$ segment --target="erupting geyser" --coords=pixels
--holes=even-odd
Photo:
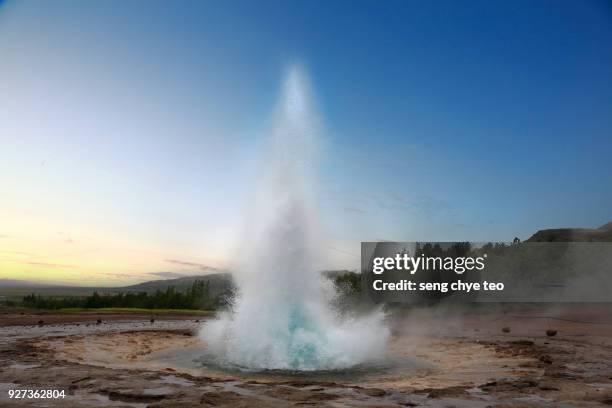
[[[231,311],[208,323],[202,328],[202,336],[220,363],[253,370],[277,369],[286,370],[324,370],[346,368],[381,356],[385,351],[388,335],[381,312],[360,317],[340,318],[330,306],[330,293],[320,275],[321,239],[311,186],[318,133],[305,76],[297,67],[289,71],[283,90],[264,171],[259,183],[245,243],[240,258],[248,261],[237,267],[235,278],[239,291]]]

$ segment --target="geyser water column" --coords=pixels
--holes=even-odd
[[[236,267],[235,278],[239,291],[231,311],[208,323],[202,329],[201,334],[219,363],[252,370],[275,369],[298,370],[323,370],[349,367],[380,356],[385,352],[388,335],[381,311],[366,316],[341,319],[330,307],[330,293],[319,271],[322,241],[312,191],[313,174],[319,134],[306,79],[302,70],[294,66],[288,71],[277,112],[261,179],[257,181],[257,191],[239,259],[246,261]]]

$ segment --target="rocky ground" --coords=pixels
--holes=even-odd
[[[433,309],[396,313],[388,318],[393,334],[388,353],[389,366],[375,367],[369,372],[305,376],[261,375],[228,373],[204,367],[192,358],[206,347],[196,335],[202,324],[202,316],[160,316],[151,321],[151,317],[142,315],[112,317],[87,314],[79,318],[48,315],[40,325],[34,315],[0,315],[0,406],[69,407],[175,407],[179,406],[252,407],[320,406],[399,407],[590,407],[612,405],[612,310],[606,307],[557,310],[485,311],[460,313]],[[9,389],[52,389],[65,391],[65,399],[9,399]]]

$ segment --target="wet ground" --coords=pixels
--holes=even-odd
[[[41,325],[35,315],[0,315],[0,406],[139,407],[211,406],[220,407],[350,406],[369,407],[591,407],[612,405],[612,309],[608,306],[544,309],[510,311],[478,310],[460,313],[437,309],[397,312],[388,318],[393,334],[386,359],[345,371],[302,374],[273,372],[252,373],[218,367],[206,352],[206,347],[196,335],[204,320],[197,316],[159,316],[152,323],[146,315],[118,316],[71,315],[67,320],[60,315],[47,315]],[[8,399],[9,389],[65,390],[65,399]]]

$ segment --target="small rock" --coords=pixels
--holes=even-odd
[[[496,381],[492,381],[488,382],[482,385],[485,386],[495,386],[499,383]]]
[[[97,323],[98,325],[102,323],[102,320],[101,319],[97,319],[96,325]]]
[[[44,325],[44,320],[39,320],[38,323],[39,327],[40,326]]]
[[[557,330],[548,329],[547,331],[546,329],[546,335],[550,337],[552,337],[556,335],[557,334]]]
[[[502,330],[502,332],[506,333],[510,333],[511,330],[510,327],[503,327]]]
[[[541,355],[539,358],[540,361],[545,363],[548,364],[552,364],[553,360],[552,360],[551,356],[547,355]]]
[[[518,389],[523,389],[530,388],[538,386],[538,384],[536,381],[529,379],[523,379],[525,380],[514,382],[512,384],[513,386]]]
[[[462,386],[450,386],[445,388],[431,389],[427,389],[428,393],[427,397],[435,399],[439,398],[458,397],[466,394],[465,393],[466,387]]]
[[[529,340],[518,340],[514,341],[511,341],[510,344],[521,346],[533,346],[534,344],[534,342]]]
[[[538,386],[539,389],[545,391],[559,391],[560,389],[554,385],[553,384],[543,383]]]
[[[151,317],[150,322],[152,325],[155,321],[155,319],[153,318],[152,319]]]
[[[386,395],[386,391],[382,389],[378,388],[364,388],[362,392],[367,395],[373,397],[381,397],[385,395]]]

